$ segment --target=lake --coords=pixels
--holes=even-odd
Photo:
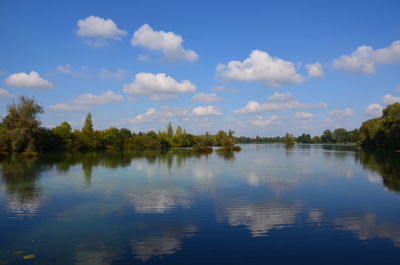
[[[368,153],[351,146],[319,145],[297,145],[289,150],[280,144],[250,145],[241,145],[242,151],[230,154],[195,155],[188,149],[152,150],[128,153],[114,152],[75,154],[44,155],[35,160],[22,160],[16,157],[0,160],[0,264],[308,264],[399,264],[400,250],[400,153]],[[32,259],[22,258],[32,254]]]

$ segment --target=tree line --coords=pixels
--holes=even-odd
[[[332,130],[326,130],[319,136],[313,136],[304,133],[297,137],[287,133],[285,137],[263,137],[257,136],[253,138],[241,136],[236,138],[232,130],[226,131],[221,130],[213,135],[208,132],[202,135],[195,135],[188,133],[179,126],[174,130],[170,122],[165,131],[134,132],[125,128],[119,129],[114,127],[103,130],[94,130],[91,112],[87,114],[81,130],[73,130],[68,122],[63,122],[59,125],[51,129],[42,127],[38,116],[43,112],[43,108],[36,103],[34,99],[21,96],[17,103],[8,104],[7,113],[0,124],[0,156],[12,152],[29,152],[70,151],[85,151],[113,149],[118,150],[136,150],[154,148],[185,147],[192,147],[200,152],[209,152],[208,146],[222,146],[221,150],[235,151],[241,148],[234,147],[235,143],[287,143],[291,145],[295,142],[300,143],[351,143],[358,144],[366,148],[400,149],[400,102],[389,105],[384,109],[382,117],[368,120],[363,123],[360,128],[349,131],[343,128]]]
[[[188,133],[179,126],[174,130],[170,122],[165,131],[157,131],[141,132],[135,133],[130,130],[125,128],[119,129],[114,127],[103,130],[95,130],[93,126],[93,122],[91,113],[87,113],[82,130],[72,130],[71,125],[67,122],[63,122],[59,125],[51,129],[42,127],[38,115],[43,113],[43,108],[35,103],[34,99],[23,96],[19,98],[18,103],[9,104],[7,114],[0,124],[0,152],[21,152],[25,153],[40,152],[63,151],[88,151],[114,149],[117,150],[136,150],[152,148],[187,147],[198,147],[199,152],[210,151],[201,147],[214,146],[222,146],[226,150],[234,150],[235,140],[232,130],[226,131],[220,130],[217,134],[213,135],[207,132],[203,135],[195,135]]]

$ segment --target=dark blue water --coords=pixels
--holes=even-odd
[[[308,264],[400,264],[400,153],[367,153],[352,147],[341,146],[301,145],[288,150],[282,145],[242,145],[242,152],[231,154],[194,155],[190,150],[174,149],[166,151],[154,150],[132,153],[107,152],[103,153],[46,155],[34,160],[22,160],[17,157],[0,160],[0,264]],[[36,255],[31,259],[23,259],[28,254]]]

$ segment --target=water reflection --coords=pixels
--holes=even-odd
[[[0,193],[0,215],[9,218],[0,218],[0,233],[4,234],[0,249],[16,249],[25,242],[41,240],[41,255],[48,258],[41,263],[49,263],[56,258],[59,249],[63,249],[65,264],[128,264],[132,262],[151,262],[160,258],[167,259],[177,253],[184,253],[186,248],[199,238],[217,252],[223,243],[207,241],[208,235],[222,233],[221,237],[242,239],[243,234],[259,243],[271,242],[290,229],[306,234],[312,229],[332,229],[328,232],[351,231],[359,241],[384,238],[390,239],[396,247],[400,247],[399,202],[398,195],[381,188],[400,192],[400,154],[368,153],[347,146],[299,145],[287,150],[283,145],[245,145],[240,153],[215,153],[200,156],[187,149],[149,150],[138,152],[69,153],[60,155],[45,155],[36,160],[22,160],[15,156],[0,161],[1,186]],[[240,247],[249,253],[257,248],[250,242]],[[317,248],[322,236],[318,234],[316,238],[309,239]],[[24,221],[26,225],[22,230],[11,221]],[[25,217],[22,219],[9,221],[10,217]],[[309,240],[300,236],[292,241]],[[38,216],[43,217],[44,222],[36,222]],[[198,253],[192,249],[189,253]],[[348,240],[348,235],[341,240]],[[225,230],[217,230],[223,226]]]
[[[15,156],[11,156],[10,158],[4,159],[1,162],[0,170],[2,178],[2,182],[5,183],[7,196],[6,203],[8,211],[14,214],[18,217],[30,217],[36,214],[38,210],[44,203],[41,194],[41,188],[36,185],[36,182],[39,177],[40,173],[49,168],[38,162],[37,159],[31,159],[25,160]]]
[[[253,237],[266,236],[271,229],[281,229],[294,223],[296,218],[296,214],[300,211],[300,204],[287,204],[280,202],[260,204],[255,204],[253,203],[240,201],[227,206],[221,206],[217,208],[217,220],[221,222],[227,220],[230,226],[245,226],[250,232]]]
[[[341,218],[336,218],[333,223],[341,230],[354,232],[360,240],[368,240],[380,238],[389,238],[396,246],[400,247],[400,225],[397,221],[393,223],[387,223],[380,221],[378,221],[376,215],[373,213],[366,213],[366,214]]]
[[[191,238],[197,231],[197,227],[194,225],[188,225],[181,227],[182,226],[172,227],[166,227],[165,230],[160,233],[152,233],[144,237],[137,239],[132,239],[131,243],[132,251],[135,257],[136,258],[144,262],[154,257],[165,255],[170,255],[176,252],[181,249],[182,240],[185,238]]]

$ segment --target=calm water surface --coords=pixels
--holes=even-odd
[[[282,145],[243,145],[240,153],[222,155],[216,154],[196,156],[189,150],[181,149],[122,154],[118,152],[79,154],[50,155],[34,160],[21,160],[16,157],[0,160],[0,264],[271,264],[400,264],[400,153],[368,153],[344,146],[300,145],[288,150]],[[36,258],[24,260],[23,255],[34,254]]]

